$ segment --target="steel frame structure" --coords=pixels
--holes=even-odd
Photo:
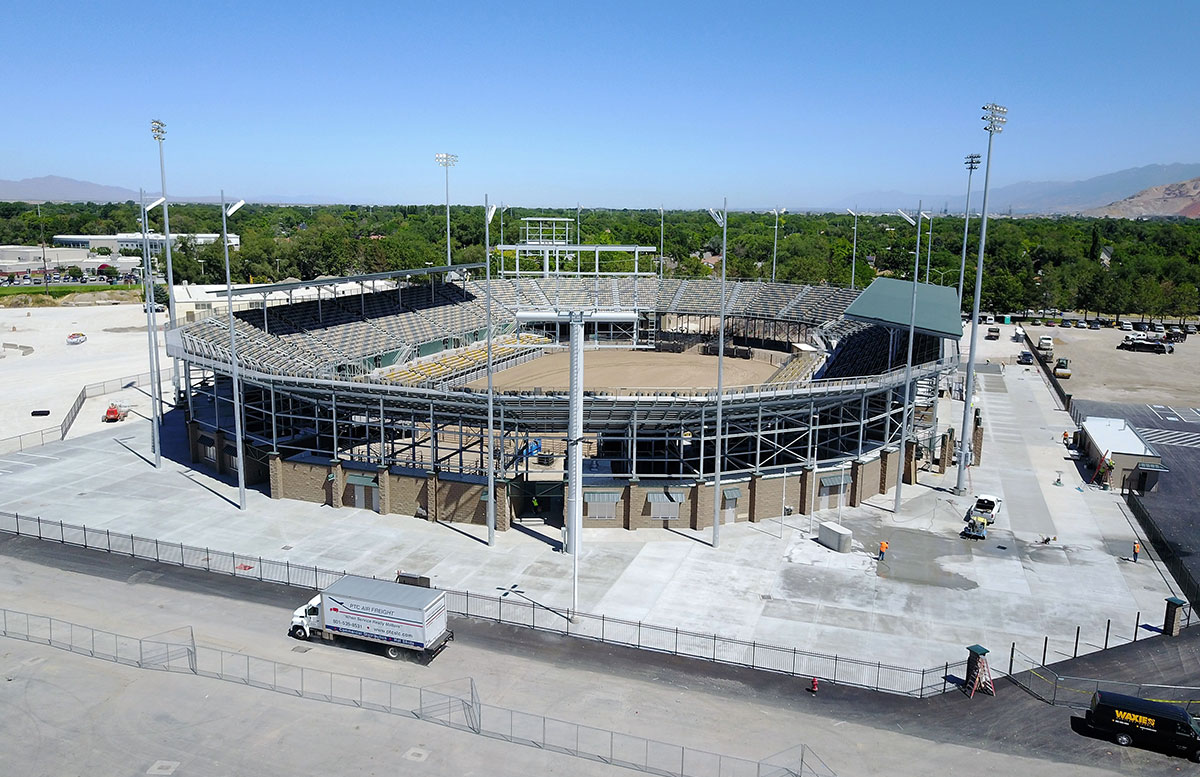
[[[592,462],[585,477],[702,482],[714,476],[717,435],[724,437],[723,479],[793,472],[801,468],[826,469],[899,443],[903,409],[904,369],[903,365],[879,375],[730,388],[725,391],[722,430],[715,427],[716,390],[587,391],[583,399],[583,451]],[[463,388],[421,388],[343,378],[324,379],[243,365],[239,376],[243,386],[244,435],[261,453],[304,454],[326,462],[335,459],[369,465],[476,475],[486,474],[487,393]],[[537,471],[543,477],[563,474],[569,411],[567,387],[495,394],[497,477],[511,479]],[[191,366],[191,419],[207,430],[232,430],[233,404],[227,352],[174,329],[167,347]],[[913,368],[913,399],[935,397],[939,376],[958,367],[957,355],[925,361]],[[544,467],[523,453],[534,439],[554,463]],[[930,437],[928,412],[917,438]],[[928,341],[920,349],[926,354],[937,353]],[[900,351],[898,338],[892,338],[892,350]]]

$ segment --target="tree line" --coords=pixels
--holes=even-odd
[[[1005,312],[1044,308],[1175,317],[1200,314],[1200,221],[1181,219],[990,218],[988,228],[981,302],[984,310]],[[247,205],[230,220],[229,230],[241,236],[241,250],[230,253],[233,280],[261,282],[408,269],[446,264],[445,212],[443,206],[285,206]],[[865,286],[877,275],[912,278],[917,230],[894,215],[859,215],[856,251],[853,218],[847,214],[787,214],[779,219],[777,249],[774,216],[766,213],[729,213],[727,272],[731,279],[770,280],[773,262],[778,281],[850,286],[853,260],[856,285]],[[721,252],[721,228],[703,211],[670,210],[661,217],[657,210],[586,209],[579,215],[582,244],[659,246],[661,223],[665,275],[706,278],[714,269],[702,259]],[[111,234],[138,231],[139,206],[133,202],[101,204],[43,204],[40,220],[33,204],[0,202],[0,244],[37,245],[40,234]],[[923,222],[917,278],[935,283],[957,286],[963,238],[962,216],[937,216],[933,221],[931,243]],[[200,246],[183,239],[172,252],[175,278],[193,283],[219,283],[225,281],[221,243]],[[478,206],[451,206],[450,236],[454,264],[484,261],[483,208]],[[170,208],[172,233],[221,232],[218,205],[176,204]],[[503,213],[505,243],[516,243],[524,216],[576,217],[576,210],[512,208]],[[964,308],[971,304],[980,219],[971,219],[966,262]],[[491,246],[500,243],[500,218],[491,224]],[[162,231],[161,210],[151,214],[151,229]],[[608,269],[632,269],[632,256],[626,262]]]

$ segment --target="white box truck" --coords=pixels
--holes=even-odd
[[[332,584],[292,614],[290,636],[306,641],[317,635],[326,640],[342,637],[383,644],[385,654],[392,659],[399,659],[405,650],[419,652],[427,662],[438,654],[453,637],[453,632],[447,629],[447,612],[445,591],[356,576],[348,575]]]

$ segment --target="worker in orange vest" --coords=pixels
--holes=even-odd
[[[1136,563],[1140,552],[1140,543],[1135,540],[1133,547],[1133,562]]]
[[[885,540],[879,543],[879,549],[878,560],[883,561],[885,554],[889,547],[889,543]]]

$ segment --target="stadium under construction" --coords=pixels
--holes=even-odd
[[[861,501],[890,489],[900,475],[912,483],[918,466],[948,467],[954,444],[933,423],[945,378],[957,370],[961,327],[953,289],[881,277],[864,290],[753,281],[687,280],[663,277],[656,247],[571,244],[549,219],[529,219],[521,244],[498,246],[490,274],[482,263],[236,288],[232,332],[225,314],[194,320],[168,333],[168,355],[182,360],[191,459],[226,474],[243,466],[247,482],[261,484],[274,496],[451,522],[493,523],[501,531],[516,521],[563,522],[569,479],[582,506],[582,526],[711,528],[713,522],[754,521]],[[716,391],[720,323],[724,321],[724,362],[745,364],[764,377]],[[571,345],[572,335],[586,354],[571,370],[539,370]],[[579,379],[582,431],[570,439],[570,372]],[[911,380],[906,383],[910,301],[916,294]],[[650,368],[670,361],[670,381],[646,381]],[[569,478],[568,452],[577,442],[582,473]],[[907,400],[912,430],[901,454]],[[236,445],[234,415],[240,409],[243,445]],[[303,288],[305,301],[279,303]],[[489,360],[497,388],[486,389]],[[228,303],[221,291],[213,308]]]

